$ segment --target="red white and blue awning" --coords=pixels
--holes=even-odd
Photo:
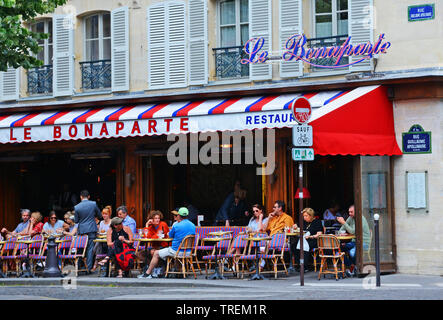
[[[387,97],[385,88],[380,86],[367,86],[351,90],[311,92],[300,94],[289,94],[190,101],[130,106],[124,106],[52,111],[6,115],[0,115],[0,143],[15,143],[129,137],[169,134],[245,130],[291,127],[296,124],[290,109],[291,102],[301,95],[309,99],[313,108],[310,123],[314,129],[314,147],[316,154],[384,154],[388,155],[401,154],[395,139],[392,104]]]

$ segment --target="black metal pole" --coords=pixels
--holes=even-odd
[[[374,218],[374,223],[375,243],[375,253],[376,271],[376,286],[380,288],[380,256],[379,237],[379,215],[375,213]]]
[[[51,237],[48,238],[47,251],[47,255],[45,268],[41,276],[47,278],[52,277],[62,277],[62,275],[59,269],[57,259],[57,254],[56,249],[57,245],[55,242],[55,238],[51,236]]]
[[[299,164],[299,227],[300,233],[299,231],[300,253],[300,285],[304,287],[304,261],[303,236],[304,238],[303,229],[303,216],[301,213],[303,209],[303,196],[304,198],[303,189],[303,162],[300,161]]]

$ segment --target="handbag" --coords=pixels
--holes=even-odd
[[[310,232],[308,230],[303,236],[303,251],[305,251],[309,252],[310,248],[310,247],[305,237],[308,236],[310,236]],[[300,240],[299,240],[296,247],[298,249],[300,249]]]
[[[131,248],[128,244],[124,243],[123,244],[123,251],[115,255],[117,263],[118,263],[120,267],[123,271],[127,271],[133,268],[135,264],[135,260],[136,258],[135,253],[135,249]]]

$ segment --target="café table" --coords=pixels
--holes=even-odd
[[[220,236],[218,237],[214,237],[204,238],[201,240],[205,243],[206,242],[214,242],[216,266],[215,269],[214,274],[209,277],[208,279],[212,280],[217,279],[223,280],[226,279],[223,275],[220,274],[219,269],[220,267],[218,257],[219,256],[216,251],[217,249],[216,247],[217,245],[220,241],[229,240],[229,238],[225,238]]]
[[[147,264],[147,262],[149,251],[149,244],[155,242],[171,242],[174,240],[171,238],[144,238],[142,237],[138,239],[134,239],[134,241],[139,241],[141,244],[142,242],[146,243],[145,246],[146,256],[145,260],[145,264]]]
[[[27,251],[25,261],[26,267],[26,271],[21,274],[20,277],[21,278],[34,278],[35,276],[32,272],[30,267],[29,258],[29,247],[32,243],[41,242],[41,240],[18,240],[15,242],[25,244],[27,245],[26,250]]]
[[[245,240],[250,241],[257,243],[255,246],[256,262],[256,273],[248,280],[264,280],[264,278],[259,272],[259,258],[258,256],[260,249],[258,246],[258,242],[263,241],[271,240],[273,238],[269,237],[246,237]]]
[[[348,241],[354,239],[355,239],[355,235],[353,234],[338,234],[340,235],[336,235],[337,239],[339,239],[341,241]]]

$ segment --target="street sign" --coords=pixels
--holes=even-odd
[[[312,148],[292,148],[292,159],[295,161],[313,161],[314,159],[314,149]]]
[[[313,145],[313,131],[312,126],[304,124],[302,125],[296,125],[292,127],[292,133],[293,145],[297,147],[309,147]]]
[[[291,103],[291,106],[292,112],[297,123],[302,124],[308,121],[311,115],[312,111],[311,105],[308,99],[302,96],[301,96],[297,98]]]

